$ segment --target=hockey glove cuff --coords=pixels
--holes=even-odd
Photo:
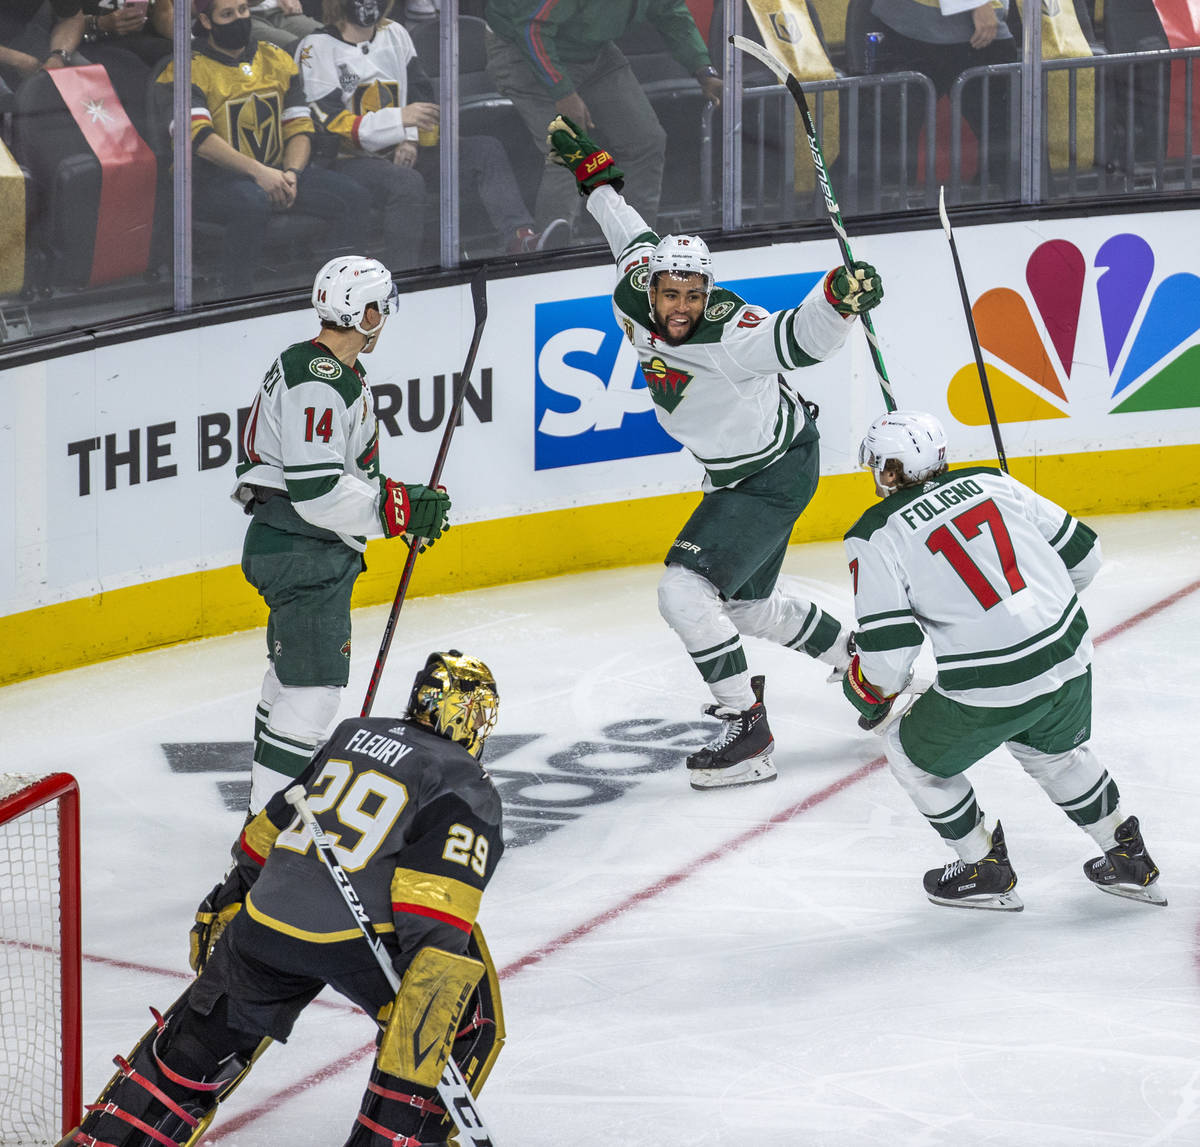
[[[855,654],[847,671],[843,678],[843,691],[846,697],[860,713],[859,727],[868,730],[878,725],[888,716],[897,694],[884,694],[869,682],[862,673],[859,656]]]
[[[391,538],[403,535],[407,531],[411,510],[408,488],[403,484],[381,476],[380,481],[380,490],[379,515],[385,537]]]
[[[580,194],[586,196],[599,185],[610,184],[619,192],[623,187],[623,171],[617,166],[611,153],[594,142],[573,121],[559,114],[548,126],[547,142],[552,161],[568,168],[576,177]]]
[[[826,275],[824,283],[825,298],[841,315],[850,316],[864,313],[874,308],[882,300],[884,292],[878,273],[872,265],[856,260],[849,269],[843,266],[835,268]]]

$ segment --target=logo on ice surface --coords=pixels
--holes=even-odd
[[[984,292],[971,307],[983,352],[992,360],[985,365],[1000,422],[1038,421],[1070,416],[1066,385],[1076,364],[1102,360],[1099,345],[1077,358],[1077,340],[1082,326],[1099,327],[1107,371],[1112,384],[1110,414],[1200,407],[1200,348],[1195,337],[1200,330],[1200,276],[1185,272],[1155,278],[1155,252],[1141,235],[1120,232],[1099,245],[1092,263],[1098,273],[1090,282],[1086,256],[1073,242],[1052,239],[1039,245],[1027,260],[1025,279],[1035,316],[1025,294],[1003,286]],[[958,369],[949,383],[947,399],[950,412],[964,425],[986,425],[988,420],[974,363]]]
[[[535,307],[535,469],[541,470],[612,460],[678,452],[682,447],[658,425],[651,393],[633,347],[614,320],[611,297],[605,295],[540,304]],[[798,305],[823,276],[823,271],[723,282],[724,287],[753,301],[764,313]]]

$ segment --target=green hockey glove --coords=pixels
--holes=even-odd
[[[889,715],[897,694],[884,694],[868,681],[862,673],[859,656],[855,653],[843,679],[843,691],[846,697],[859,712],[859,727],[867,731],[877,726]]]
[[[861,261],[855,261],[849,270],[841,265],[828,273],[823,282],[826,300],[844,315],[861,314],[874,308],[882,300],[884,292],[878,273],[872,265]]]
[[[610,183],[618,192],[622,189],[624,172],[616,165],[611,153],[594,142],[578,126],[565,116],[559,115],[549,124],[547,140],[552,161],[572,170],[577,180],[580,194],[585,196],[599,186]]]
[[[451,503],[444,489],[415,484],[408,485],[385,478],[380,478],[381,494],[379,512],[385,536],[394,537],[405,535],[426,540],[429,545],[449,527],[446,520]]]
[[[452,501],[443,487],[433,488],[418,484],[408,485],[408,493],[411,509],[408,525],[406,532],[413,537],[424,539],[430,544],[449,528],[447,517]]]

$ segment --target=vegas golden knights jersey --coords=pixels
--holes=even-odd
[[[285,143],[295,135],[314,131],[296,64],[284,50],[270,43],[251,40],[244,53],[236,59],[225,57],[204,40],[194,40],[192,63],[191,136],[194,149],[214,132],[241,153],[271,167],[281,167]],[[169,93],[174,80],[173,63],[168,65],[157,80]]]
[[[394,937],[402,954],[429,944],[459,954],[465,951],[485,889],[502,851],[500,798],[489,776],[463,747],[414,724],[392,718],[369,717],[344,720],[297,781],[305,786],[310,807],[329,838],[378,934]],[[321,945],[357,939],[360,935],[334,883],[324,871],[308,831],[280,791],[245,829],[233,852],[248,880],[254,880],[243,909],[259,924],[293,938]]]
[[[343,154],[386,151],[404,140],[417,141],[417,128],[403,125],[403,109],[408,103],[434,100],[433,87],[418,58],[410,35],[401,24],[383,21],[370,40],[360,45],[347,43],[330,27],[303,38],[297,52],[304,89],[317,127],[338,138]]]

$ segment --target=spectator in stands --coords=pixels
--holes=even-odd
[[[195,17],[192,59],[191,140],[196,161],[193,165],[193,215],[198,220],[219,223],[224,227],[223,255],[224,291],[234,295],[249,294],[271,212],[294,211],[320,217],[324,222],[323,239],[329,255],[350,248],[367,227],[372,200],[362,186],[342,174],[309,164],[313,127],[296,63],[277,45],[257,42],[252,36],[248,0],[192,0]],[[158,94],[166,108],[164,120],[170,120],[174,77],[172,62],[158,78]]]
[[[42,69],[51,69],[88,62],[77,54],[84,32],[84,17],[78,0],[1,0],[0,5],[0,80],[15,91],[23,79]]]
[[[264,0],[251,6],[251,30],[256,39],[273,43],[292,54],[303,37],[319,29],[320,21],[306,14],[300,0]]]
[[[386,18],[387,0],[324,0],[325,28],[301,41],[297,56],[314,123],[338,155],[335,168],[368,190],[372,202],[382,209],[383,247],[379,257],[395,271],[419,265],[427,183],[436,188],[440,172],[437,146],[439,118],[433,83],[421,63],[407,28]],[[460,140],[459,157],[463,185],[476,192],[506,254],[528,253],[564,244],[569,236],[565,219],[556,219],[538,234],[501,144],[492,136],[466,136]]]
[[[511,100],[546,159],[533,216],[540,224],[560,216],[577,223],[580,201],[572,174],[549,161],[545,126],[561,113],[589,133],[594,129],[619,154],[627,175],[628,199],[652,229],[656,225],[667,137],[648,99],[616,42],[636,21],[654,25],[679,63],[697,78],[706,97],[718,103],[723,86],[685,0],[607,0],[603,3],[565,0],[550,4],[537,0],[487,0],[486,17],[491,30],[488,40],[488,69],[500,92]]]
[[[876,71],[914,70],[929,76],[939,97],[948,93],[961,72],[970,68],[1016,62],[1020,55],[1006,22],[1010,0],[986,0],[968,11],[952,0],[873,0],[872,15],[887,27],[878,53]],[[1009,138],[1010,103],[1008,81],[989,83],[987,127],[989,139],[988,162],[990,177],[1006,187],[1016,141]],[[984,138],[983,83],[973,83],[964,90],[963,113],[978,139]],[[911,112],[908,119],[909,155],[914,157],[922,120]],[[943,8],[952,8],[952,14],[943,14]]]
[[[101,52],[110,47],[135,55],[147,65],[155,65],[172,51],[174,9],[173,0],[151,0],[147,3],[137,3],[132,0],[82,0],[85,25],[83,37],[84,50],[92,61],[108,64]]]
[[[145,94],[152,69],[172,51],[174,0],[151,0],[147,3],[139,3],[134,0],[81,0],[84,19],[83,50],[90,62],[103,65],[123,107],[136,127],[146,135]]]

